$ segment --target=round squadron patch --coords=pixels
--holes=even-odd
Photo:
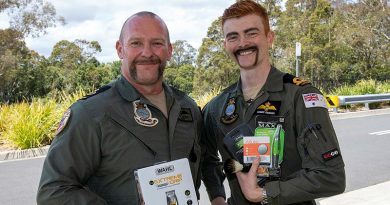
[[[150,127],[157,125],[158,121],[158,119],[152,117],[150,109],[148,108],[146,104],[140,103],[140,100],[137,100],[133,102],[134,114],[134,118],[137,123],[143,126]]]
[[[66,126],[69,119],[71,115],[71,109],[69,109],[71,108],[67,109],[63,115],[63,116],[60,122],[59,123],[58,127],[55,133],[55,135],[58,135],[65,127]]]
[[[236,108],[235,102],[237,100],[234,98],[230,98],[226,107],[225,106],[224,116],[221,117],[221,122],[225,124],[230,124],[236,121],[238,117],[238,115],[236,112],[235,114]]]

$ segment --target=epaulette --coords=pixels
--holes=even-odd
[[[90,94],[88,94],[80,99],[80,100],[84,100],[96,95],[105,91],[109,89],[110,88],[112,87],[110,85],[106,85],[104,86],[103,86],[98,89],[92,93]]]
[[[310,84],[310,82],[306,80],[300,78],[290,74],[286,73],[283,77],[283,83],[289,83],[294,84],[298,86],[303,86],[309,84]]]

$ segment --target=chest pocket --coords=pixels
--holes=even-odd
[[[195,162],[199,159],[197,159],[200,155],[200,149],[198,144],[197,127],[194,121],[191,122],[178,119],[174,133],[174,134],[171,151],[173,155],[172,157],[176,159],[184,158],[188,158],[191,162]]]

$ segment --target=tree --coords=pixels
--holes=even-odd
[[[173,67],[179,67],[183,65],[194,65],[195,61],[196,53],[196,49],[191,46],[187,41],[183,40],[177,40],[172,44],[173,48],[173,52],[171,60],[169,62],[168,66]]]
[[[0,3],[0,13],[6,11],[10,17],[10,26],[21,33],[25,36],[31,35],[32,37],[36,37],[46,33],[46,29],[50,27],[54,27],[58,23],[65,24],[64,18],[56,15],[56,11],[53,5],[47,1],[41,0],[2,0]]]
[[[389,60],[390,48],[389,49],[390,41],[390,10],[386,0],[361,0],[354,3],[347,4],[345,3],[340,5],[340,11],[338,14],[343,23],[340,29],[344,32],[340,32],[338,43],[344,44],[351,52],[350,61],[353,65],[351,69],[355,75],[356,78],[373,78],[381,80],[385,80],[389,78],[389,70],[390,64]]]
[[[21,33],[13,29],[0,29],[0,101],[8,101],[12,100],[13,91],[15,88],[15,81],[18,77],[18,68],[22,67],[26,63],[25,59],[29,59],[30,50],[26,46],[23,37]]]
[[[94,63],[96,67],[98,64],[96,65],[96,60],[94,57],[95,53],[101,52],[101,47],[97,41],[91,41],[91,42],[84,40],[77,39],[73,42],[65,40],[60,41],[55,44],[52,51],[51,56],[48,58],[52,65],[63,68],[68,70],[76,70],[81,65],[88,62]]]
[[[178,67],[167,67],[164,72],[164,79],[166,83],[188,94],[192,93],[193,89],[193,83],[195,66],[189,64],[185,64]]]
[[[54,46],[51,54],[49,58],[49,62],[50,61],[52,65],[66,69],[69,71],[74,70],[76,70],[78,66],[82,64],[84,61],[81,48],[74,43],[66,40],[62,40],[62,41],[57,42]]]
[[[220,18],[211,23],[213,24],[208,28],[207,37],[203,38],[202,44],[199,50],[199,54],[197,58],[197,68],[195,69],[194,84],[194,89],[193,94],[197,96],[221,87],[224,88],[228,86],[238,79],[239,74],[239,70],[237,66],[228,56],[224,50],[223,43],[223,35],[221,25],[221,20]]]

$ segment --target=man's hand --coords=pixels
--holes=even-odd
[[[253,162],[251,167],[248,173],[237,172],[236,175],[242,191],[246,199],[252,202],[261,202],[263,198],[262,197],[262,188],[259,187],[257,183],[257,170],[260,162],[260,158],[258,156]]]
[[[211,201],[211,205],[229,205],[224,201],[226,200],[222,197],[217,197],[215,198]]]

